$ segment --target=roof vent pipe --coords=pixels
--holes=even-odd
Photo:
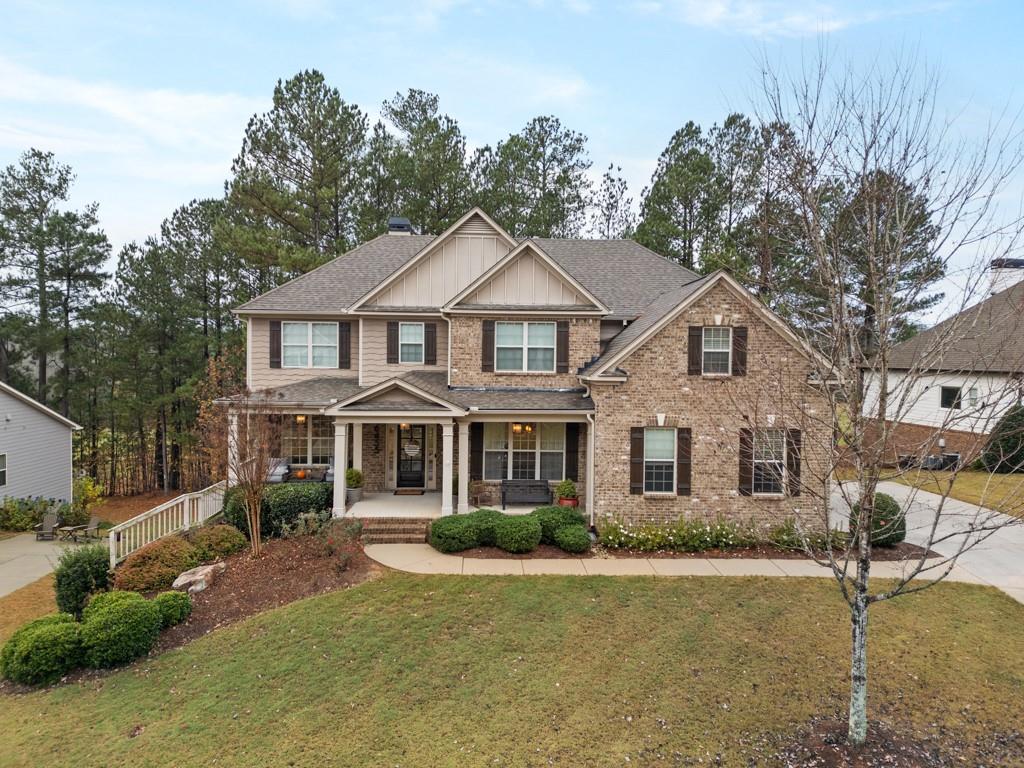
[[[388,235],[408,235],[412,234],[412,226],[409,218],[393,216],[388,219]]]

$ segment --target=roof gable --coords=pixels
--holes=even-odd
[[[399,377],[394,377],[337,402],[325,410],[328,415],[350,410],[368,409],[379,410],[408,410],[420,405],[423,410],[439,410],[447,411],[454,415],[465,415],[465,410],[449,400],[410,381]]]
[[[3,382],[0,382],[0,392],[5,393],[22,403],[34,409],[59,422],[73,430],[80,430],[81,426],[32,398],[24,394]]]

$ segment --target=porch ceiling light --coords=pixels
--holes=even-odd
[[[523,425],[519,423],[513,423],[512,425],[512,429],[513,433],[518,433],[522,432],[523,428]]]
[[[402,429],[404,430],[409,428],[409,424],[407,423],[403,423],[399,424],[400,429]]]
[[[304,424],[306,421],[306,415],[302,414],[298,414],[295,418],[297,424]]]
[[[523,424],[523,428],[526,433],[531,433],[533,430],[533,425],[528,423],[524,425]]]

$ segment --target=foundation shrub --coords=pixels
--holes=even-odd
[[[535,509],[531,515],[537,519],[541,526],[542,534],[541,543],[548,544],[556,544],[555,533],[561,528],[574,525],[585,525],[586,521],[583,515],[574,508],[559,506],[548,506]]]
[[[585,525],[579,525],[570,525],[564,526],[556,530],[554,536],[554,543],[563,550],[568,553],[579,554],[589,551],[592,541]]]
[[[505,515],[495,526],[495,542],[498,547],[507,552],[514,553],[525,553],[534,550],[540,543],[542,534],[541,525],[538,519],[531,515]]]
[[[200,562],[197,548],[180,536],[169,536],[149,544],[130,555],[115,572],[114,585],[116,589],[141,592],[150,592],[168,588],[179,574],[196,566]]]
[[[71,614],[60,613],[45,616],[25,624],[11,636],[0,651],[0,675],[9,680],[28,685],[39,685],[54,682],[82,664],[82,652],[81,629]]]

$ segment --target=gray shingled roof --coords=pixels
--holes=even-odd
[[[324,377],[293,383],[272,390],[271,404],[297,404],[314,406],[326,406],[334,401],[347,398],[360,392],[365,388],[359,386],[356,379],[337,377]],[[223,398],[223,402],[245,399],[243,395],[233,397]]]
[[[429,372],[410,372],[402,378],[419,388],[464,408],[475,408],[479,410],[523,410],[527,411],[550,410],[570,410],[593,411],[593,403],[582,388],[570,388],[484,387],[448,387],[446,374]]]
[[[1024,370],[1024,282],[1015,285],[919,333],[911,339],[893,347],[889,356],[889,368],[895,370],[915,370],[963,372],[1018,373]]]

